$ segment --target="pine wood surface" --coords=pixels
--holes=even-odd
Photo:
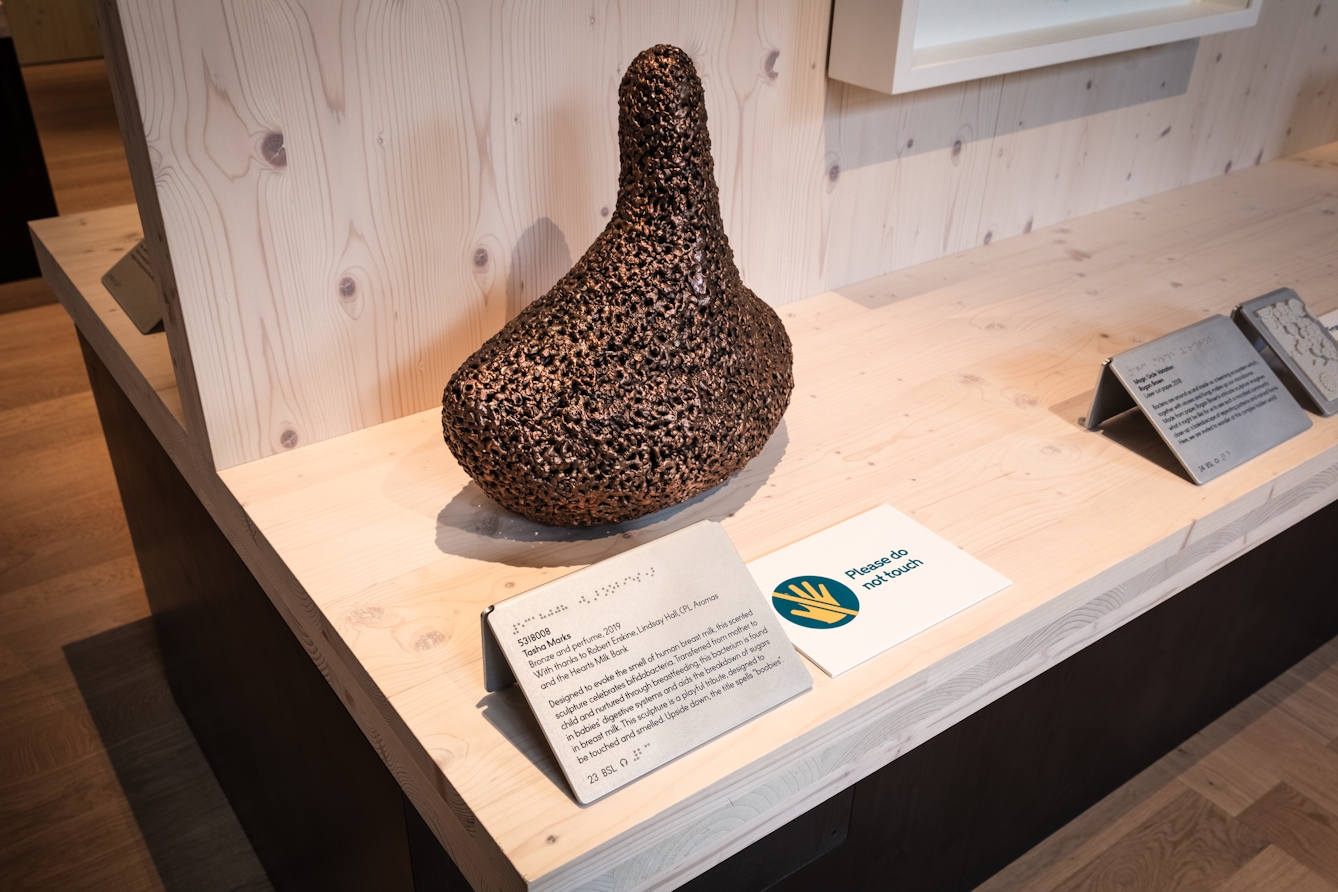
[[[178,3],[173,0],[100,0],[140,203],[158,269],[170,270],[167,320],[191,431],[209,431],[200,446],[221,469],[428,409],[456,364],[570,267],[604,226],[616,183],[615,89],[622,69],[638,50],[663,40],[690,51],[704,80],[725,224],[746,283],[774,306],[1338,139],[1331,42],[1338,6],[1304,0],[1270,0],[1256,26],[1243,31],[892,97],[828,80],[824,74],[829,7],[825,0],[775,0],[765,3],[538,5],[287,2],[267,4]]]
[[[1293,286],[1321,313],[1338,305],[1333,212],[1338,210],[1338,145],[1124,206],[787,307],[783,315],[797,347],[796,396],[785,423],[759,460],[707,498],[611,535],[546,531],[503,514],[480,498],[440,444],[437,414],[426,412],[223,472],[221,480],[196,464],[188,476],[470,880],[481,888],[657,888],[683,881],[1338,496],[1338,425],[1331,419],[1204,488],[1192,486],[1136,427],[1117,439],[1080,429],[1102,358],[1278,286]],[[477,619],[484,605],[705,516],[722,520],[746,559],[755,557],[884,501],[889,501],[1014,579],[1013,587],[833,681],[815,670],[815,690],[586,809],[576,808],[515,692],[483,697]],[[77,239],[49,256],[62,268]],[[179,444],[166,443],[181,467],[192,465]],[[67,288],[61,298],[76,306],[84,298]],[[131,393],[146,414],[154,404]],[[136,374],[122,355],[121,375]]]
[[[557,536],[490,510],[439,447],[436,413],[422,413],[305,450],[226,470],[221,476],[476,815],[534,888],[634,887],[682,877],[756,836],[721,828],[740,819],[761,833],[1121,621],[1224,562],[1261,536],[1338,495],[1338,429],[1330,420],[1236,472],[1222,487],[1195,488],[1173,471],[1109,440],[1078,432],[1100,359],[1293,279],[1321,312],[1336,301],[1333,241],[1335,148],[1113,210],[986,251],[975,252],[785,309],[795,346],[797,390],[784,430],[751,468],[708,499],[614,537]],[[1013,578],[1014,587],[833,681],[815,672],[815,690],[588,809],[575,809],[516,697],[482,698],[475,617],[488,603],[702,517],[721,518],[747,560],[887,500]]]
[[[9,617],[0,627],[0,696],[5,706],[0,724],[0,803],[0,873],[7,888],[157,889],[175,878],[183,889],[235,888],[209,880],[236,876],[216,854],[230,846],[207,819],[169,810],[178,825],[210,827],[207,839],[192,838],[183,858],[202,866],[198,872],[160,877],[156,859],[170,837],[149,848],[143,826],[163,828],[140,799],[129,800],[112,767],[129,753],[141,762],[151,752],[153,782],[176,805],[197,799],[155,741],[171,741],[185,726],[145,719],[139,709],[113,709],[120,745],[112,758],[60,648],[140,621],[147,612],[71,328],[56,308],[49,307],[0,317],[0,375],[7,398],[0,416],[0,453],[5,459],[0,493],[5,519],[0,537],[6,556],[0,580],[0,609]],[[1338,771],[1338,763],[1321,761],[1291,768],[1289,751],[1316,756],[1315,744],[1338,760],[1338,674],[1338,646],[1332,643],[1066,827],[982,887],[981,892],[1052,888],[1130,833],[1141,832],[1146,849],[1124,848],[1133,859],[1186,858],[1177,840],[1193,836],[1149,833],[1142,827],[1184,788],[1193,789],[1233,819],[1288,776],[1297,788],[1321,786]],[[1023,245],[1008,241],[972,255],[969,265],[949,260],[919,267],[850,296],[874,306],[994,273]],[[1220,886],[1221,890],[1334,890],[1338,879],[1324,879],[1273,843]],[[146,686],[142,660],[153,642],[128,634],[106,652],[116,664],[97,667],[108,686],[134,691]],[[1237,739],[1253,722],[1279,712],[1289,720],[1267,736],[1277,750],[1250,748]],[[160,679],[138,702],[160,702],[165,688]],[[126,209],[110,229],[138,223]],[[50,809],[68,797],[80,806],[60,813]],[[1305,734],[1299,747],[1278,734]],[[61,208],[68,207],[66,195],[57,189]],[[1211,275],[1193,287],[1211,287]]]
[[[47,541],[47,556],[29,558],[27,581],[55,573],[50,581],[15,585],[11,576],[0,577],[0,607],[6,614],[0,689],[5,720],[0,726],[0,800],[10,805],[0,817],[0,874],[13,889],[164,889],[140,822],[153,826],[153,809],[131,808],[60,647],[128,626],[123,646],[105,650],[113,665],[97,665],[104,687],[136,693],[133,702],[98,714],[117,716],[122,742],[167,741],[186,730],[181,722],[158,722],[167,692],[160,677],[146,691],[143,655],[154,647],[138,636],[147,611],[100,439],[94,410],[86,392],[70,325],[54,307],[28,314],[0,317],[7,363],[0,370],[8,403],[0,417],[0,447],[9,473],[0,489],[8,522],[0,538],[11,549],[19,542],[14,524],[31,524],[33,512],[51,512],[51,502],[64,498],[79,507],[54,519],[30,542]],[[1152,818],[1187,787],[1218,803],[1229,789],[1241,804],[1218,808],[1233,817],[1288,775],[1326,784],[1338,773],[1338,643],[1333,643],[1293,670],[981,887],[980,892],[1039,892],[1053,887],[1136,832],[1144,848],[1122,844],[1118,850],[1135,864],[1190,861],[1219,872],[1202,853],[1185,845],[1196,837],[1164,827]],[[1217,888],[1225,892],[1332,892],[1338,880],[1314,872],[1273,843]],[[1327,751],[1327,761],[1292,767],[1286,747],[1260,753],[1236,738],[1272,713],[1282,713],[1303,749]],[[217,828],[210,822],[166,807],[160,814],[207,833],[184,856],[232,877]],[[200,799],[161,759],[150,767],[157,786],[169,788],[177,809]],[[239,887],[209,884],[204,870],[185,875],[192,889]],[[103,528],[111,534],[109,544],[89,551],[89,532]],[[53,444],[63,444],[72,459],[53,462],[48,457]],[[41,388],[35,404],[18,391],[25,385]],[[52,810],[64,798],[79,804],[63,813]],[[62,550],[56,543],[62,535],[76,537],[71,547]],[[1137,888],[1151,892],[1178,887],[1149,884]],[[1123,862],[1105,856],[1112,873]],[[75,569],[70,558],[95,562]],[[139,704],[156,704],[148,716]],[[9,574],[17,558],[9,551]]]
[[[195,371],[196,361],[181,313],[178,291],[178,271],[169,254],[161,204],[155,185],[156,173],[153,152],[140,134],[145,132],[145,118],[132,83],[125,38],[115,0],[93,0],[107,64],[107,71],[113,102],[120,127],[140,218],[140,226],[161,303],[162,319],[180,399],[183,428],[192,434],[189,450],[213,463],[210,439],[207,434]]]
[[[65,300],[66,309],[87,336],[120,345],[115,352],[123,365],[133,366],[134,373],[117,376],[123,387],[135,387],[143,399],[160,404],[177,428],[179,438],[184,438],[184,413],[165,333],[142,335],[102,283],[102,276],[142,238],[139,217],[133,204],[34,222],[29,225],[38,236],[37,245],[39,259],[48,283],[60,283],[53,286],[57,296],[79,294],[80,301]],[[60,254],[63,260],[56,266],[51,259],[52,251]],[[150,410],[154,417],[163,417],[160,411]]]

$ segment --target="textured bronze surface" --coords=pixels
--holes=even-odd
[[[687,54],[662,44],[641,52],[631,64],[619,87],[620,177],[616,208],[606,228],[568,274],[482,346],[453,374],[443,396],[443,431],[452,453],[485,493],[506,508],[533,520],[560,526],[582,526],[630,520],[681,502],[722,483],[761,451],[787,407],[793,385],[791,344],[777,315],[743,285],[722,227],[701,83]]]

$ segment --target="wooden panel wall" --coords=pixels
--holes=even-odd
[[[893,98],[827,80],[824,73],[829,4],[821,0],[557,2],[486,0],[117,0],[198,386],[198,400],[217,467],[226,467],[432,407],[455,365],[566,270],[602,229],[617,189],[616,86],[634,53],[658,41],[679,44],[693,56],[703,78],[727,229],[747,284],[774,305],[1144,195],[1338,138],[1338,7],[1318,0],[1267,0],[1256,29]]]
[[[1318,0],[1266,0],[1255,28],[1175,44],[893,97],[831,81],[826,109],[828,165],[837,167],[825,228],[826,285],[833,288],[896,269],[1313,147],[1338,138],[1338,6]]]

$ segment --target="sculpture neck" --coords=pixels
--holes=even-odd
[[[629,222],[654,219],[658,225],[670,224],[674,230],[698,230],[704,225],[718,229],[720,216],[702,86],[690,58],[678,48],[657,45],[639,54],[630,65],[619,88],[620,173],[617,214]]]
[[[620,180],[615,216],[631,224],[654,224],[664,231],[708,228],[721,229],[718,195],[709,169],[702,176],[673,165],[659,167],[642,168],[636,177],[623,176]],[[693,185],[683,189],[682,180],[687,180]]]

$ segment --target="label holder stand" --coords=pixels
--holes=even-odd
[[[584,806],[813,688],[812,676],[721,525],[702,521],[493,605],[480,614],[485,688],[490,694],[516,684],[530,708],[575,799]],[[499,629],[507,629],[511,637],[499,638]]]
[[[1223,315],[1215,315],[1105,360],[1084,426],[1093,432],[1109,419],[1132,409],[1140,409],[1195,485],[1202,485],[1311,427],[1310,419],[1239,328]],[[1230,398],[1243,387],[1245,403],[1233,403]],[[1186,406],[1186,398],[1200,401]]]

